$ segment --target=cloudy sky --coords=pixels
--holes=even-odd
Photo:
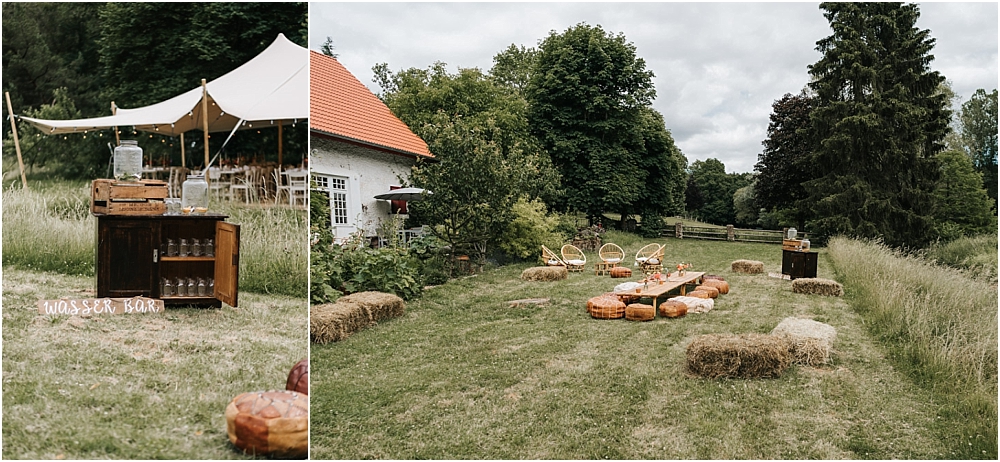
[[[786,93],[798,93],[808,82],[807,66],[821,58],[814,45],[832,32],[816,3],[310,3],[310,8],[310,49],[318,50],[327,37],[331,37],[340,62],[374,92],[378,92],[371,69],[376,63],[388,63],[391,70],[428,67],[437,60],[448,64],[449,71],[474,67],[489,71],[493,56],[512,44],[534,47],[552,31],[561,32],[581,22],[601,26],[606,32],[623,33],[655,76],[656,98],[652,106],[661,112],[677,144],[690,162],[712,158],[721,159],[729,172],[751,172],[762,147],[772,103]],[[998,82],[998,3],[920,3],[919,29],[929,29],[936,40],[932,68],[945,75],[964,102],[979,87],[991,92]]]

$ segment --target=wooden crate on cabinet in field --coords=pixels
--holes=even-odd
[[[91,213],[97,215],[132,215],[136,216],[151,215],[163,215],[166,211],[166,206],[164,200],[168,195],[167,182],[159,180],[144,180],[136,182],[124,182],[108,179],[97,179],[92,182],[92,202]]]

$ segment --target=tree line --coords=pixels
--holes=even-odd
[[[5,2],[2,7],[3,27],[3,91],[8,92],[16,115],[50,119],[90,118],[110,115],[112,100],[118,107],[134,108],[162,101],[198,86],[203,78],[210,81],[232,70],[263,51],[281,32],[294,43],[307,46],[307,3],[33,3]],[[17,127],[26,164],[65,178],[92,178],[105,174],[109,155],[107,143],[115,141],[112,131],[48,137],[22,122]],[[146,159],[170,161],[174,165],[181,163],[179,138],[139,133],[120,127],[124,139],[139,137]],[[227,152],[260,155],[276,152],[277,130],[272,128],[250,133],[239,132],[227,146]],[[288,152],[306,154],[307,123],[286,128],[285,145]],[[8,117],[4,117],[4,155],[8,160],[15,154]],[[199,134],[186,137],[187,148],[199,153],[203,137]],[[215,137],[209,142],[212,153],[217,152],[226,137]]]
[[[764,147],[753,173],[728,173],[717,158],[688,163],[655,108],[653,74],[625,36],[582,23],[543,38],[536,49],[513,45],[495,55],[491,70],[462,69],[449,74],[444,63],[392,72],[385,62],[374,67],[381,98],[400,119],[427,142],[438,161],[415,166],[409,182],[435,192],[426,200],[411,204],[411,224],[443,225],[442,237],[455,245],[502,246],[505,226],[516,219],[514,203],[530,202],[548,213],[582,213],[592,223],[607,222],[606,213],[620,216],[617,226],[625,228],[637,218],[647,233],[663,226],[662,216],[684,215],[712,223],[772,228],[794,226],[818,235],[876,238],[897,247],[922,247],[936,240],[992,231],[996,229],[996,92],[978,91],[953,115],[950,106],[954,95],[939,72],[930,69],[934,39],[915,25],[920,12],[916,5],[880,3],[824,3],[819,6],[834,32],[816,44],[823,57],[807,69],[812,81],[799,95],[787,94],[774,103]]]

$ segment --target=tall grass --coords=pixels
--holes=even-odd
[[[77,182],[49,181],[29,184],[30,190],[13,185],[3,191],[3,266],[15,265],[27,269],[88,276],[94,275],[95,252],[94,247],[96,220],[90,213],[89,197],[90,191],[89,183]]]
[[[827,247],[839,278],[846,287],[854,305],[865,319],[868,326],[888,347],[900,366],[919,382],[934,391],[952,412],[967,416],[955,430],[974,447],[995,455],[997,450],[998,293],[996,283],[968,277],[966,273],[942,266],[916,256],[904,255],[879,244],[834,237]],[[973,457],[982,451],[974,450],[968,454]]]
[[[998,278],[998,234],[986,234],[978,236],[961,238],[947,243],[932,246],[927,252],[927,257],[941,264],[963,269],[975,277],[990,280],[996,283]]]
[[[29,190],[22,189],[19,184],[13,183],[3,191],[3,265],[32,270],[93,277],[95,273],[95,244],[96,218],[90,214],[90,182],[46,180],[29,182]],[[212,210],[229,215],[228,221],[241,225],[240,291],[305,297],[308,290],[307,277],[308,255],[306,214],[304,210],[280,206],[220,202],[212,204]]]

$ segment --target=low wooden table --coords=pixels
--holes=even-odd
[[[674,290],[680,287],[680,295],[686,295],[686,285],[700,283],[705,272],[686,272],[684,276],[672,275],[662,284],[656,283],[648,285],[648,287],[637,293],[633,292],[619,293],[614,294],[620,298],[626,298],[641,297],[652,298],[654,309],[657,305],[657,298]]]

